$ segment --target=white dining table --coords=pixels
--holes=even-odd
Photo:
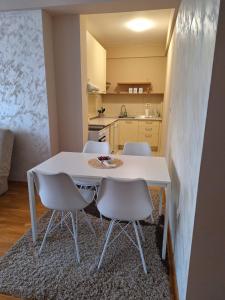
[[[38,172],[46,174],[66,173],[75,179],[86,179],[96,181],[100,183],[102,178],[109,177],[120,179],[127,179],[125,180],[140,178],[145,180],[149,186],[158,186],[165,189],[166,197],[165,217],[162,250],[162,259],[165,259],[166,255],[167,236],[168,224],[168,217],[169,207],[171,200],[171,180],[169,174],[166,160],[164,157],[119,155],[112,155],[113,158],[118,158],[122,160],[123,164],[116,168],[99,169],[95,168],[87,162],[91,159],[96,158],[98,154],[79,153],[71,152],[61,152],[33,168],[27,171],[29,197],[30,211],[32,230],[32,234],[33,242],[35,243],[37,239],[37,229],[36,206],[35,194],[34,177],[34,172]]]

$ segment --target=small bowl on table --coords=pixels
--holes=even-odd
[[[97,159],[99,162],[104,163],[104,162],[111,163],[112,162],[112,158],[109,156],[98,156]]]

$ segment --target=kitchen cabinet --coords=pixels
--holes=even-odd
[[[127,142],[138,142],[138,121],[136,120],[120,120],[119,123],[119,145],[123,145]]]
[[[106,51],[96,39],[87,31],[86,33],[87,51],[87,75],[88,81],[93,84],[98,88],[99,88],[99,93],[106,93]]]
[[[119,121],[115,123],[119,123],[119,145],[123,147],[126,142],[148,142],[154,152],[158,152],[160,148],[160,130],[161,122],[156,120],[119,120]]]
[[[158,121],[139,121],[138,132],[139,141],[141,142],[143,141],[148,142],[150,146],[154,149],[156,147],[158,151],[159,143],[160,124],[160,122]]]

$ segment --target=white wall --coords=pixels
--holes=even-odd
[[[53,26],[52,17],[48,13],[43,11],[42,13],[43,27],[44,50],[45,56],[46,85],[48,101],[48,105],[49,125],[50,134],[51,154],[54,155],[58,153],[59,149],[58,125],[58,115],[56,97],[55,76],[55,72],[53,42]]]
[[[110,59],[126,58],[131,57],[129,58],[138,57],[165,57],[165,47],[164,43],[160,44],[144,43],[143,44],[139,44],[127,45],[117,45],[109,47],[107,47],[107,58]]]
[[[111,83],[111,85],[107,92],[110,93],[115,93],[118,82],[152,82],[153,93],[161,93],[159,94],[153,94],[149,96],[137,95],[112,95],[108,94],[102,96],[103,101],[103,105],[106,109],[105,116],[119,116],[121,105],[125,104],[129,115],[141,115],[145,113],[145,103],[151,103],[154,110],[160,112],[161,116],[164,113],[162,108],[163,104],[166,70],[166,61],[164,45],[158,44],[144,43],[146,44],[135,44],[132,46],[115,46],[107,48],[107,81]]]
[[[172,77],[172,69],[171,71],[172,66],[173,56],[175,55],[174,48],[174,36],[173,34],[170,44],[167,55],[166,77],[165,81],[166,81],[165,87],[165,91],[163,105],[163,112],[162,129],[161,144],[162,149],[161,150],[163,154],[168,156],[168,153],[166,155],[166,151],[168,152],[169,150],[170,149],[166,149],[166,143],[168,135],[169,119],[169,112],[171,103],[171,97],[172,83],[176,83],[175,82]]]
[[[219,5],[219,0],[207,0],[203,1],[193,0],[183,0],[179,11],[174,34],[174,42],[172,59],[167,90],[170,105],[169,110],[169,130],[167,146],[167,150],[171,176],[172,180],[172,203],[170,211],[170,223],[175,259],[175,265],[180,299],[184,300],[186,296],[187,283],[195,213],[199,174],[208,102],[212,70]]]
[[[10,128],[15,134],[15,143],[12,161],[11,179],[16,180],[26,180],[26,171],[50,156],[50,147],[47,98],[46,83],[43,40],[42,19],[41,11],[22,11],[20,12],[10,12],[0,13],[0,126]]]
[[[56,90],[57,99],[58,117],[59,139],[59,145],[60,151],[81,151],[86,140],[88,131],[87,127],[88,119],[86,86],[87,82],[86,67],[86,57],[85,53],[86,49],[85,22],[79,15],[60,15],[58,16],[54,16],[53,21],[54,56],[55,60],[55,68]]]
[[[98,94],[89,94],[88,97],[88,117],[90,118],[98,116],[98,112],[97,111],[102,105],[102,95]]]
[[[127,57],[107,58],[107,81],[111,82],[110,92],[115,90],[118,82],[152,82],[152,93],[164,93],[165,85],[166,61],[166,56],[142,56],[136,57]]]
[[[224,262],[225,244],[225,219],[224,215],[225,209],[225,203],[224,199],[225,191],[225,186],[224,182],[225,174],[225,161],[224,157],[225,141],[224,135],[225,121],[224,115],[225,109],[225,97],[224,80],[220,79],[225,77],[224,61],[225,45],[225,1],[221,1],[217,31],[212,76],[208,106],[200,173],[197,200],[194,229],[193,234],[187,293],[187,300],[199,299],[210,300],[224,300],[225,290],[225,266]]]

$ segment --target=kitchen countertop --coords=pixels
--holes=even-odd
[[[90,119],[88,123],[90,125],[97,125],[108,126],[114,122],[117,121],[118,118],[113,118],[103,117],[99,118],[101,117],[97,118],[99,117],[91,119]]]
[[[112,124],[114,122],[118,120],[132,120],[155,121],[162,121],[162,118],[158,117],[146,118],[140,117],[136,116],[138,117],[130,117],[122,118],[114,117],[116,118],[110,117],[98,117],[90,119],[88,123],[90,125],[97,125],[108,126]]]

